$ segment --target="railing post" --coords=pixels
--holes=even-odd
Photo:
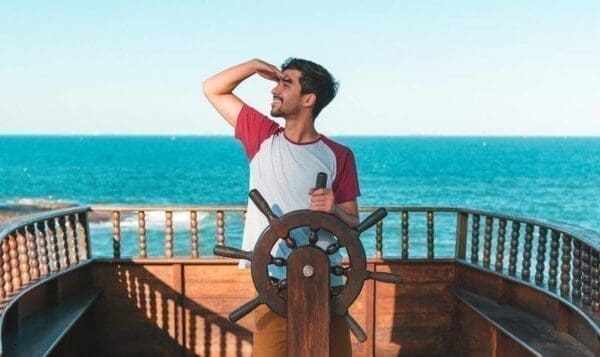
[[[165,255],[168,259],[173,257],[173,212],[171,211],[166,211],[166,222],[165,245]]]
[[[558,261],[560,244],[560,232],[552,229],[551,234],[550,256],[549,267],[550,265],[549,272],[548,285],[551,290],[555,290],[557,286],[557,279],[559,263]]]
[[[472,235],[471,246],[471,263],[478,263],[479,257],[479,245],[480,223],[480,216],[477,214],[472,214],[472,232],[471,237]]]
[[[582,292],[582,304],[585,306],[591,306],[591,290],[592,292],[591,283],[592,278],[591,275],[591,260],[590,247],[584,243],[582,251],[582,283],[583,285],[581,290]]]
[[[198,229],[197,212],[192,210],[190,213],[190,224],[191,244],[192,258],[198,258],[199,256],[198,233]]]
[[[572,275],[572,285],[571,295],[574,300],[578,300],[581,298],[582,276],[582,261],[581,257],[582,253],[582,245],[580,240],[575,239],[573,243],[573,255],[572,268],[573,266]]]
[[[16,231],[16,235],[18,258],[18,270],[20,271],[20,275],[21,285],[25,285],[30,283],[31,279],[30,270],[29,259],[27,247],[27,241],[25,237],[25,229],[21,228]]]
[[[543,283],[544,278],[544,274],[546,246],[547,238],[546,239],[547,233],[547,228],[543,227],[539,227],[538,234],[539,234],[538,243],[536,272],[535,277],[535,283],[539,284]]]
[[[43,278],[48,275],[50,271],[49,266],[48,245],[46,239],[46,226],[44,221],[40,221],[36,223],[37,233],[38,246],[40,251],[40,273]]]
[[[561,257],[562,262],[561,267],[561,271],[562,271],[560,279],[561,281],[560,291],[562,296],[568,296],[570,289],[570,284],[571,260],[571,253],[572,249],[571,244],[572,238],[566,234],[563,234],[562,256]]]
[[[4,287],[5,286],[4,277],[4,254],[0,254],[0,303],[5,298],[7,294]],[[0,240],[0,247],[2,242],[3,244],[4,239],[3,238],[1,242]]]
[[[520,227],[520,222],[516,221],[513,221],[512,224],[511,236],[511,240],[509,254],[509,266],[508,271],[509,275],[516,276],[516,269],[518,252],[520,232],[519,233]]]
[[[427,253],[428,259],[434,259],[434,215],[433,211],[427,211],[426,217],[427,221]]]
[[[112,222],[113,226],[113,256],[115,259],[119,259],[121,254],[121,247],[120,240],[121,242],[120,227],[120,212],[118,211],[113,211],[113,218]]]
[[[91,255],[90,251],[89,238],[89,228],[88,215],[87,217],[88,211],[84,212],[77,213],[77,220],[78,238],[80,239],[81,247],[78,251],[80,255],[80,260],[85,260],[89,259]]]
[[[217,221],[216,220],[217,228],[217,245],[222,246],[225,244],[225,228],[224,215],[224,211],[219,210],[216,215]]]
[[[139,248],[139,252],[140,258],[146,258],[147,256],[147,246],[146,239],[147,241],[146,230],[145,215],[145,211],[138,211],[138,230]]]
[[[468,213],[458,211],[457,214],[456,242],[456,246],[455,255],[456,259],[462,259],[464,260],[466,256],[467,230]]]
[[[487,215],[485,220],[484,239],[483,260],[483,264],[486,268],[490,266],[490,262],[492,242],[493,217]]]
[[[381,219],[376,225],[376,258],[380,260],[383,256],[383,222]]]
[[[402,253],[402,258],[405,259],[409,257],[409,215],[408,211],[402,211],[401,216],[401,226],[402,242],[401,247]]]
[[[591,289],[591,301],[592,311],[596,312],[600,311],[600,258],[599,253],[596,249],[592,249],[591,254],[591,258],[590,262],[591,268],[591,281],[590,285]],[[5,281],[6,279],[6,272],[5,274]],[[5,264],[5,270],[6,268],[6,262]]]
[[[1,241],[3,268],[3,279],[4,283],[3,287],[6,294],[9,294],[13,292],[12,276],[11,269],[11,259],[10,250],[9,237],[6,237]]]

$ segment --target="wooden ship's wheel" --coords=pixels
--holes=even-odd
[[[257,190],[253,190],[248,194],[259,210],[267,217],[269,224],[258,239],[252,252],[225,246],[215,246],[214,251],[215,255],[251,261],[251,274],[257,293],[256,297],[230,313],[229,319],[234,322],[245,316],[260,305],[265,304],[274,312],[280,316],[288,319],[288,355],[327,355],[329,351],[329,325],[331,316],[344,316],[350,330],[361,343],[368,337],[364,331],[348,312],[349,307],[359,295],[366,279],[371,279],[392,283],[401,283],[401,277],[395,274],[368,271],[366,267],[366,253],[358,236],[387,216],[387,211],[383,208],[379,208],[366,218],[354,230],[335,215],[309,210],[296,210],[279,217],[275,215],[266,201]],[[330,267],[328,256],[334,254],[342,248],[346,249],[349,261],[347,268],[339,265]],[[307,244],[299,245],[289,232],[299,227],[308,227],[310,231]],[[323,250],[317,244],[320,230],[331,232],[337,241]],[[281,238],[292,251],[287,258],[271,256],[272,250]],[[269,276],[268,269],[269,264],[287,268],[287,279],[275,280]],[[330,288],[329,273],[347,278],[342,289]],[[316,188],[325,188],[326,176],[323,172],[318,174]]]

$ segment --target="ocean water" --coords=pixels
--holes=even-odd
[[[600,232],[600,138],[395,137],[338,137],[332,138],[352,148],[356,156],[361,192],[359,205],[380,206],[462,206],[504,213],[562,221]],[[0,208],[6,211],[22,209],[27,206],[45,206],[63,203],[80,204],[205,205],[212,204],[246,204],[248,188],[248,166],[242,147],[234,138],[213,136],[144,137],[46,136],[0,136]],[[96,255],[111,255],[110,224],[95,221],[92,225],[93,250]],[[452,216],[436,221],[436,247],[451,256],[454,224]],[[159,255],[163,244],[162,217],[149,215],[149,250]],[[241,232],[241,218],[230,217],[228,223],[228,244],[238,245]],[[124,218],[123,231],[130,231],[132,248],[125,248],[124,255],[134,255],[135,216]],[[385,234],[399,237],[397,216],[386,218]],[[185,255],[188,250],[185,235],[176,237],[176,254]],[[415,217],[416,223],[411,222],[412,233],[423,236],[424,217]],[[175,231],[184,230],[189,224],[185,216],[175,215]],[[424,241],[416,239],[412,248],[417,254],[424,254]],[[201,253],[208,254],[214,242],[201,240]],[[200,237],[214,236],[211,222]],[[397,253],[397,244],[392,243],[388,254]],[[201,216],[200,224],[215,218]]]

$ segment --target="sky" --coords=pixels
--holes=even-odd
[[[317,117],[317,130],[329,135],[600,136],[600,1],[292,1],[54,1],[2,0],[0,4],[0,134],[155,135],[232,135],[232,130],[218,115],[202,95],[201,82],[211,74],[256,57],[279,66],[289,56],[309,59],[326,66],[341,84],[337,98]],[[273,83],[254,75],[236,89],[236,94],[253,107],[268,113]]]

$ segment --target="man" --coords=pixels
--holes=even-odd
[[[280,216],[290,211],[307,208],[335,215],[352,227],[358,226],[358,210],[356,198],[360,195],[354,157],[349,149],[328,139],[315,129],[315,120],[323,108],[331,102],[337,91],[337,84],[332,76],[325,68],[311,61],[290,58],[283,65],[281,70],[271,64],[255,59],[230,68],[211,77],[203,82],[203,91],[209,101],[226,121],[235,128],[235,136],[242,142],[250,163],[250,189],[258,189],[269,204],[274,213]],[[259,356],[281,356],[286,354],[286,322],[267,308],[264,304],[255,310],[254,355]],[[272,91],[271,116],[281,117],[286,121],[283,128],[245,103],[232,92],[242,81],[256,73],[277,83]],[[256,241],[268,223],[266,217],[249,200],[242,246],[243,250],[253,250]],[[351,356],[349,333],[342,318],[333,318],[330,343],[332,356]],[[299,245],[306,244],[310,232],[306,226],[290,232]],[[321,232],[319,236],[318,246],[324,249],[336,240],[328,232]],[[287,257],[291,250],[281,241],[271,251],[274,256]],[[318,172],[325,172],[328,178],[326,188],[314,189],[315,178]],[[285,278],[285,268],[269,265],[269,274],[275,279]],[[338,252],[330,257],[330,265],[338,265],[342,258]],[[332,286],[339,286],[343,284],[341,277],[331,276]],[[240,268],[248,267],[250,262],[240,261]]]

